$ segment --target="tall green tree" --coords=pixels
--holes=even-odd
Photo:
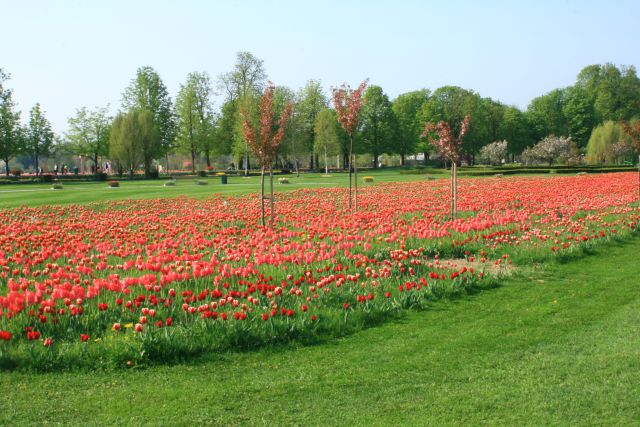
[[[314,156],[315,129],[316,119],[321,111],[323,111],[328,106],[328,99],[323,90],[320,82],[316,80],[308,80],[305,86],[299,92],[297,96],[297,101],[295,109],[296,123],[297,121],[300,130],[299,139],[305,152],[310,154],[310,168],[313,169],[319,166],[317,159],[317,154]]]
[[[505,105],[490,98],[483,98],[481,101],[481,105],[485,113],[486,119],[488,136],[491,141],[497,141],[502,138],[500,131],[506,108]]]
[[[397,119],[398,125],[397,136],[392,148],[393,152],[400,155],[401,165],[405,165],[406,156],[415,153],[420,142],[420,135],[424,124],[419,122],[417,115],[419,111],[428,99],[430,92],[425,88],[420,90],[400,94],[392,103],[392,109]]]
[[[222,109],[222,114],[218,136],[222,146],[229,147],[239,166],[241,162],[246,174],[250,166],[249,159],[250,149],[243,132],[243,119],[239,111],[256,111],[260,96],[266,86],[267,76],[262,60],[256,57],[249,52],[242,51],[237,53],[236,62],[232,71],[222,74],[218,78],[218,86],[225,95],[225,102]]]
[[[99,158],[108,155],[111,124],[111,119],[108,114],[108,107],[97,108],[93,111],[90,111],[83,107],[77,111],[75,116],[68,119],[69,128],[65,136],[68,145],[72,153],[92,159],[97,174],[99,165]]]
[[[317,155],[322,155],[324,159],[325,174],[328,174],[328,159],[329,157],[340,153],[341,149],[340,144],[340,129],[337,119],[337,114],[333,109],[325,108],[318,113],[315,123],[314,138],[314,150]]]
[[[393,141],[397,134],[398,124],[389,99],[380,86],[372,85],[365,90],[363,98],[363,104],[361,112],[361,128],[360,132],[362,141],[362,146],[365,151],[371,153],[373,158],[373,167],[378,168],[378,159],[381,154],[391,152]]]
[[[522,153],[525,148],[531,146],[536,142],[533,138],[531,130],[525,114],[517,108],[512,106],[505,107],[505,109],[502,122],[500,126],[499,134],[503,138],[508,141],[507,150],[513,157]]]
[[[110,136],[110,153],[119,163],[121,170],[128,171],[132,176],[140,163],[144,164],[145,177],[150,177],[152,163],[161,149],[160,142],[160,138],[154,125],[152,112],[144,110],[132,110],[126,113],[121,113],[114,119]]]
[[[30,112],[30,117],[28,127],[26,131],[26,139],[25,152],[29,154],[34,160],[35,164],[36,174],[40,166],[40,157],[48,155],[53,144],[54,140],[54,134],[51,129],[51,125],[41,109],[40,104],[37,102]]]
[[[123,94],[122,106],[125,111],[136,110],[140,111],[145,110],[151,114],[154,129],[159,139],[159,149],[155,150],[156,155],[160,157],[166,155],[173,148],[176,134],[176,124],[175,115],[172,102],[167,89],[159,75],[152,67],[147,66],[137,69],[136,76],[125,90]]]
[[[214,117],[212,105],[212,89],[209,76],[205,73],[192,72],[188,75],[186,84],[181,86],[176,101],[176,110],[178,118],[178,144],[181,149],[191,155],[192,163],[192,170],[195,174],[196,162],[196,156],[201,152],[205,155],[207,166],[211,166],[210,158],[214,148]]]
[[[261,94],[266,85],[267,79],[267,75],[263,65],[263,61],[247,51],[241,51],[236,54],[236,62],[232,71],[220,75],[218,79],[218,85],[225,95],[228,101],[233,101],[238,100],[248,95],[256,96]]]
[[[15,105],[12,98],[12,90],[5,87],[4,83],[11,77],[0,68],[0,160],[4,160],[6,176],[10,174],[9,161],[22,151],[24,142],[23,133],[20,124],[20,112],[15,110]]]
[[[423,124],[428,123],[436,124],[442,121],[446,122],[453,134],[459,134],[466,119],[469,124],[468,130],[465,137],[462,141],[461,156],[466,158],[468,162],[472,163],[475,155],[479,153],[481,147],[491,142],[487,114],[479,95],[475,92],[454,86],[445,86],[435,90],[421,109],[418,115]]]
[[[560,89],[556,89],[548,93],[532,100],[527,109],[527,117],[533,129],[535,141],[540,140],[549,135],[568,136],[568,127],[563,111],[565,92]]]
[[[593,128],[597,122],[593,101],[587,90],[578,85],[566,89],[564,94],[563,111],[563,116],[565,117],[568,135],[574,140],[579,148],[583,148],[586,146]]]

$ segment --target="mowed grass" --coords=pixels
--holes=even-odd
[[[282,347],[247,353],[228,353],[190,364],[106,372],[76,372],[41,374],[6,372],[0,373],[0,425],[28,424],[175,425],[213,424],[220,425],[634,425],[640,424],[640,288],[639,237],[625,242],[613,243],[604,250],[571,263],[548,265],[542,270],[523,269],[496,288],[463,299],[438,302],[422,312],[413,312],[399,320],[337,340],[307,347]]]
[[[236,195],[260,192],[260,176],[228,176],[228,184],[222,184],[220,177],[180,177],[172,187],[164,187],[166,179],[150,180],[133,180],[121,179],[119,188],[109,188],[106,182],[89,182],[63,183],[63,190],[52,190],[52,184],[17,184],[0,186],[0,208],[10,208],[24,206],[39,206],[57,204],[81,204],[95,202],[106,202],[115,200],[173,198],[182,196],[200,198],[210,197],[215,194]],[[291,174],[274,176],[274,191],[279,192],[305,188],[348,187],[348,173],[338,172],[326,176],[320,173]],[[358,175],[358,186],[374,185],[379,182],[424,180],[428,177],[443,177],[447,172],[443,170],[435,169],[426,174],[402,175],[396,170],[367,171]],[[374,184],[369,184],[362,182],[362,176],[374,176]],[[280,177],[286,177],[290,181],[287,185],[277,182]],[[208,185],[196,185],[196,181],[205,181]],[[268,176],[265,189],[268,191]]]

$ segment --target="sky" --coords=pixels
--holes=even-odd
[[[39,101],[57,134],[67,130],[67,119],[81,107],[92,108],[109,104],[114,115],[120,107],[122,93],[140,66],[152,66],[160,74],[173,99],[190,71],[206,71],[214,79],[233,68],[238,51],[248,51],[263,60],[268,76],[275,84],[298,89],[309,79],[320,79],[326,91],[345,82],[356,86],[367,77],[394,99],[398,94],[422,88],[434,90],[445,85],[456,85],[525,110],[531,100],[554,89],[569,86],[583,67],[592,64],[640,65],[640,24],[640,1],[540,0],[485,1],[441,0],[325,0],[321,1],[233,0],[112,0],[108,1],[54,0],[0,0],[0,19],[3,37],[0,47],[0,67],[12,75],[7,87],[11,87],[24,123],[32,106]],[[219,108],[223,100],[219,96],[214,107]]]

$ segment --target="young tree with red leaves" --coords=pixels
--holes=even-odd
[[[636,121],[629,123],[625,121],[621,121],[621,125],[626,133],[628,134],[631,139],[634,146],[635,146],[636,150],[640,151],[640,120],[636,120]],[[640,202],[640,157],[639,155],[638,172],[638,197]]]
[[[469,123],[470,119],[468,115],[462,120],[460,133],[456,139],[453,134],[450,125],[445,121],[441,121],[436,124],[430,123],[426,124],[425,129],[421,136],[428,138],[431,144],[438,148],[443,157],[451,161],[451,204],[450,209],[451,215],[451,219],[455,220],[457,212],[457,163],[461,157],[463,139],[469,128]]]
[[[357,194],[357,168],[355,164],[355,157],[353,153],[353,135],[357,128],[359,120],[359,113],[363,103],[362,97],[365,89],[368,83],[368,79],[364,80],[357,89],[353,90],[345,83],[338,88],[332,88],[332,101],[337,114],[338,121],[345,130],[349,137],[349,209],[352,210],[352,171],[355,176],[355,199],[354,210],[358,211]]]
[[[243,119],[243,133],[246,140],[261,166],[261,222],[264,227],[265,223],[265,198],[264,194],[265,172],[265,168],[269,168],[270,184],[270,224],[272,228],[274,224],[273,168],[280,144],[285,134],[286,124],[292,113],[292,105],[288,101],[277,120],[273,101],[275,86],[270,81],[265,91],[260,100],[259,109],[259,121],[255,126],[251,118],[250,113],[245,109],[241,112]]]

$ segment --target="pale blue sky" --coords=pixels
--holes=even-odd
[[[13,75],[9,83],[25,119],[34,102],[41,102],[57,133],[66,130],[66,119],[82,106],[94,107],[110,103],[114,112],[120,107],[121,94],[140,66],[150,65],[159,72],[173,97],[189,71],[206,71],[213,77],[232,69],[237,51],[246,50],[263,59],[268,75],[276,84],[298,89],[309,77],[321,80],[326,89],[346,81],[354,85],[369,76],[371,83],[379,85],[393,98],[400,93],[425,87],[433,90],[444,85],[457,85],[524,109],[533,98],[554,89],[572,84],[581,68],[589,64],[611,62],[618,65],[640,65],[640,2],[631,0],[587,1],[572,0],[504,1],[395,1],[373,0],[279,1],[113,0],[109,1],[51,0],[0,0],[0,18],[3,36],[0,46],[0,66]]]

